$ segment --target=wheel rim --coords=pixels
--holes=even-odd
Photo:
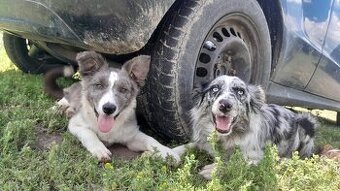
[[[199,52],[196,63],[194,82],[194,86],[198,86],[206,83],[218,76],[223,75],[227,75],[238,76],[246,82],[256,82],[259,78],[260,73],[257,62],[259,53],[259,39],[256,28],[249,18],[245,14],[235,13],[233,14],[227,15],[220,19],[211,29],[204,41]]]
[[[23,44],[24,42],[23,46],[25,47],[25,54],[30,58],[28,59],[32,59],[32,62],[37,62],[36,65],[40,67],[38,68],[41,68],[43,64],[53,64],[58,63],[58,61],[47,53],[45,52],[36,45],[33,41],[26,39],[24,39]]]

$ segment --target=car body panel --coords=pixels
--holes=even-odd
[[[278,61],[270,80],[276,83],[303,91],[306,87],[311,79],[316,69],[320,59],[329,20],[329,12],[331,4],[331,0],[302,1],[302,0],[288,0],[284,1],[280,1],[283,13],[283,35],[280,54]],[[320,8],[316,14],[315,10],[318,6]],[[317,27],[317,32],[314,28]],[[321,3],[324,6],[320,6]],[[315,22],[316,18],[318,22]]]
[[[321,59],[320,63],[313,77],[306,90],[312,93],[335,100],[340,102],[340,0],[335,0],[333,6],[331,15],[331,19],[327,33],[325,44],[323,50],[323,55]]]
[[[49,42],[60,43],[83,48],[95,50],[99,52],[111,54],[124,54],[134,52],[140,50],[148,41],[169,8],[173,4],[174,0],[115,0],[111,1],[89,0],[74,0],[70,1],[48,0],[0,0],[0,27],[15,34],[35,40],[41,40]]]
[[[306,108],[312,108],[325,109],[337,111],[340,111],[340,102],[339,102],[332,100],[319,96],[299,90],[285,86],[272,82],[270,82],[268,86],[267,95],[267,102],[272,103],[279,104],[277,105],[294,106],[298,106]]]

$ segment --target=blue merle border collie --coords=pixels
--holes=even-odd
[[[312,155],[314,151],[314,135],[317,122],[315,118],[306,113],[296,113],[281,106],[265,103],[265,95],[263,90],[260,86],[248,85],[238,77],[224,75],[218,77],[206,86],[201,88],[195,93],[194,98],[195,105],[191,111],[192,127],[193,133],[191,143],[174,148],[174,151],[181,155],[184,153],[187,147],[196,147],[213,155],[213,152],[207,138],[216,130],[218,139],[221,143],[226,152],[230,152],[236,147],[238,147],[247,161],[252,164],[256,164],[263,158],[265,145],[269,143],[276,144],[280,157],[291,157],[293,151],[298,151],[301,157],[308,157]],[[203,167],[205,168],[199,173],[209,180],[214,164]]]

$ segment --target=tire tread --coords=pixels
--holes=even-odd
[[[153,119],[157,119],[158,124],[155,124],[158,126],[156,130],[164,134],[169,138],[175,138],[181,141],[186,141],[190,131],[187,129],[183,129],[184,126],[181,120],[179,111],[172,109],[177,108],[178,102],[175,88],[178,84],[176,79],[178,75],[177,60],[181,51],[181,43],[179,40],[184,38],[187,34],[187,28],[184,26],[192,21],[193,13],[197,11],[199,5],[196,1],[188,0],[189,1],[184,1],[180,8],[173,14],[171,16],[165,25],[161,37],[160,37],[156,47],[156,55],[153,57],[154,61],[151,66],[154,72],[149,79],[149,89],[152,96],[148,95],[148,100],[149,106],[153,111],[151,115]],[[168,116],[163,120],[159,120],[163,116]],[[168,127],[170,129],[164,129],[164,127]],[[170,116],[169,113],[173,113]]]

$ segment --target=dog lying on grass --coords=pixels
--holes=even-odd
[[[296,113],[277,105],[265,103],[265,95],[263,89],[258,86],[248,85],[237,77],[223,75],[218,77],[206,86],[199,89],[194,97],[195,105],[191,111],[192,128],[193,132],[191,143],[174,148],[174,151],[180,155],[184,153],[187,147],[196,147],[213,155],[213,150],[208,142],[208,138],[214,130],[217,132],[218,141],[220,141],[226,153],[230,154],[235,147],[239,148],[245,158],[249,163],[256,164],[263,158],[265,145],[269,143],[276,144],[280,157],[291,157],[293,151],[299,151],[301,157],[308,157],[312,155],[314,151],[314,135],[316,124],[316,119],[305,113]],[[203,177],[210,179],[214,164],[204,166],[200,173]]]
[[[141,86],[143,86],[149,70],[150,60],[150,56],[141,55],[130,60],[125,63],[120,70],[118,69],[110,68],[108,64],[101,55],[91,51],[87,51],[78,54],[76,58],[79,66],[79,70],[82,80],[61,92],[64,97],[57,103],[59,107],[68,112],[71,117],[68,128],[71,133],[78,138],[86,149],[101,161],[106,161],[111,159],[111,152],[105,147],[115,143],[119,143],[125,145],[132,151],[145,151],[158,152],[161,157],[165,158],[169,155],[178,161],[179,157],[173,150],[161,144],[153,138],[139,131],[135,114],[136,104],[136,97]],[[58,95],[52,92],[58,89],[49,88],[49,95]],[[51,83],[51,79],[45,78],[45,84]],[[66,73],[62,69],[59,73]]]

